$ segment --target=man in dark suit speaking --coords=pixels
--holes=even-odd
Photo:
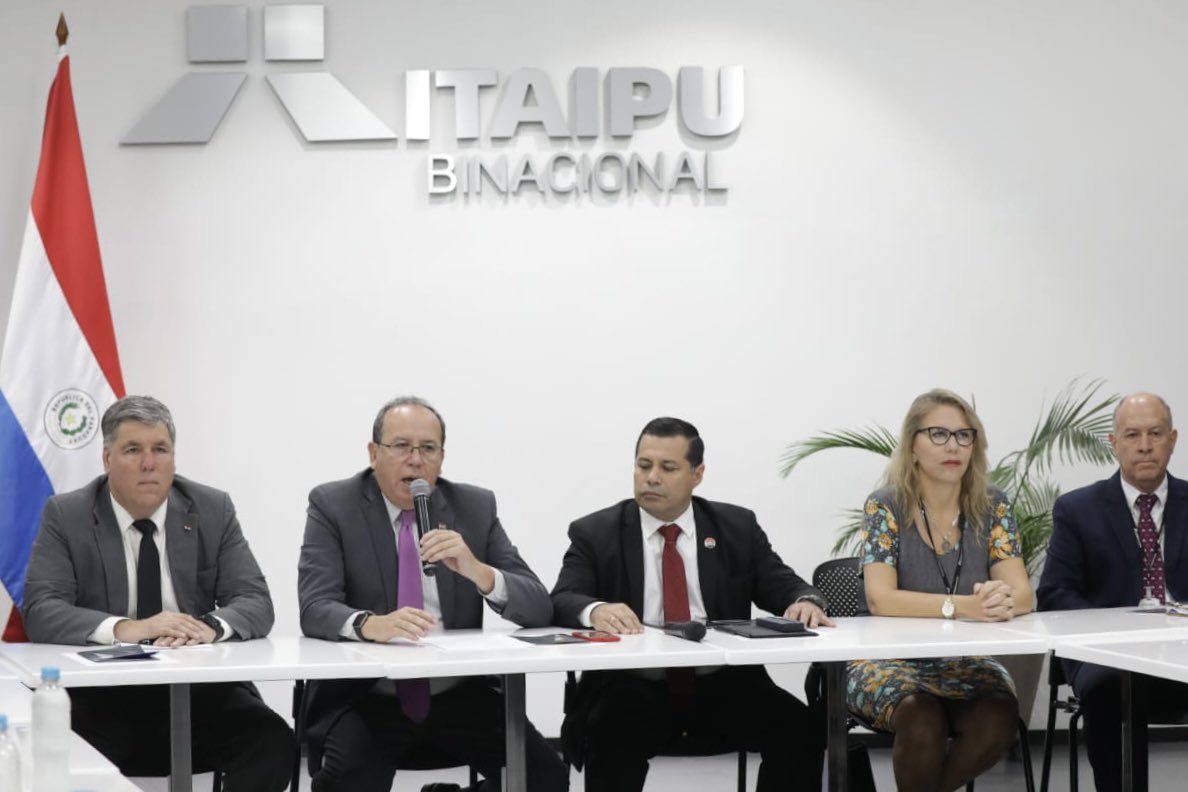
[[[1112,477],[1061,496],[1053,507],[1053,531],[1037,593],[1040,610],[1135,606],[1143,597],[1161,603],[1188,598],[1188,484],[1166,473],[1177,440],[1170,409],[1160,396],[1139,392],[1120,401],[1114,414],[1114,431],[1108,436],[1121,469]],[[1120,671],[1092,664],[1064,661],[1066,674],[1081,705],[1090,760],[1099,792],[1121,789]],[[1188,712],[1188,685],[1135,675],[1135,692],[1139,709],[1135,730],[1135,790],[1147,788],[1146,716]]]
[[[577,520],[569,528],[570,545],[552,595],[557,623],[615,633],[639,633],[643,623],[751,617],[751,602],[770,612],[803,621],[810,626],[828,625],[823,596],[780,560],[750,510],[692,497],[704,474],[704,445],[695,427],[677,418],[657,418],[644,427],[635,447],[634,498]],[[566,754],[577,767],[585,766],[587,792],[636,792],[643,788],[650,757],[696,743],[713,745],[724,751],[745,749],[762,753],[758,790],[820,790],[824,727],[798,699],[774,684],[761,665],[645,672],[589,672],[584,674],[561,731]]]
[[[272,627],[274,615],[268,587],[244,537],[228,494],[174,475],[175,424],[166,406],[150,396],[129,396],[114,403],[102,416],[104,474],[79,490],[55,496],[47,502],[27,570],[23,617],[31,641],[70,644],[152,641],[163,647],[263,637]],[[191,702],[192,762],[195,771],[222,770],[226,792],[271,792],[287,787],[294,736],[283,719],[262,702],[252,685],[237,683],[193,685]],[[72,728],[116,764],[124,775],[158,776],[170,773],[168,686],[125,686],[108,688],[68,688],[72,701]]]
[[[306,635],[322,639],[384,642],[399,638],[418,641],[438,625],[448,628],[481,628],[484,602],[505,618],[523,626],[549,625],[553,612],[546,589],[522,559],[498,520],[495,498],[491,491],[439,478],[444,456],[445,422],[427,402],[415,397],[399,397],[382,406],[373,424],[369,468],[349,478],[316,487],[310,494],[298,579],[301,628]],[[414,758],[425,750],[480,770],[487,779],[497,779],[505,760],[502,698],[486,678],[450,678],[430,680],[343,680],[311,683],[307,708],[312,764],[321,756],[321,770],[313,778],[314,791],[387,792],[404,757]],[[568,788],[568,771],[530,723],[526,740],[527,787],[535,792],[557,792]],[[422,478],[433,488],[428,502],[431,523],[419,543],[412,482]],[[424,575],[422,562],[435,565],[435,575]]]

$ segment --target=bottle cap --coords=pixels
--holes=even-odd
[[[44,666],[41,670],[41,677],[42,681],[50,681],[57,682],[60,678],[60,669],[56,666]]]

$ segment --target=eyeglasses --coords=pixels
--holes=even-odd
[[[966,447],[973,445],[977,435],[977,429],[967,428],[956,430],[950,430],[943,427],[933,426],[919,429],[916,434],[927,433],[932,443],[939,446],[945,445],[952,436],[956,440],[957,446]]]
[[[432,442],[428,442],[417,445],[404,440],[397,440],[391,443],[378,442],[377,445],[386,448],[398,460],[402,460],[411,456],[414,451],[419,452],[423,460],[429,462],[435,461],[441,456],[443,449],[441,445]]]

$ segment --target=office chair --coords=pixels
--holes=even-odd
[[[667,751],[661,755],[672,756],[712,756],[727,753],[721,746],[705,740],[692,740],[686,739],[679,745],[675,751]],[[747,752],[740,749],[737,753],[737,792],[746,792],[747,786]],[[574,671],[567,671],[563,702],[563,711],[568,715],[577,687],[577,677]]]
[[[302,750],[305,743],[305,718],[307,685],[305,680],[296,680],[294,684],[292,713],[296,738],[296,746],[291,777],[290,792],[299,792],[301,773]],[[398,769],[409,770],[432,770],[456,767],[461,763],[434,750],[421,750],[414,756],[405,756]],[[475,787],[478,782],[478,774],[474,767],[469,767],[469,787]],[[221,792],[217,786],[214,792]]]

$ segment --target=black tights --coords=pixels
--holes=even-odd
[[[946,700],[922,692],[903,698],[892,713],[891,725],[894,732],[893,767],[898,789],[907,792],[952,792],[994,765],[1006,752],[1017,736],[1018,703],[1013,696],[999,692],[976,700]]]

